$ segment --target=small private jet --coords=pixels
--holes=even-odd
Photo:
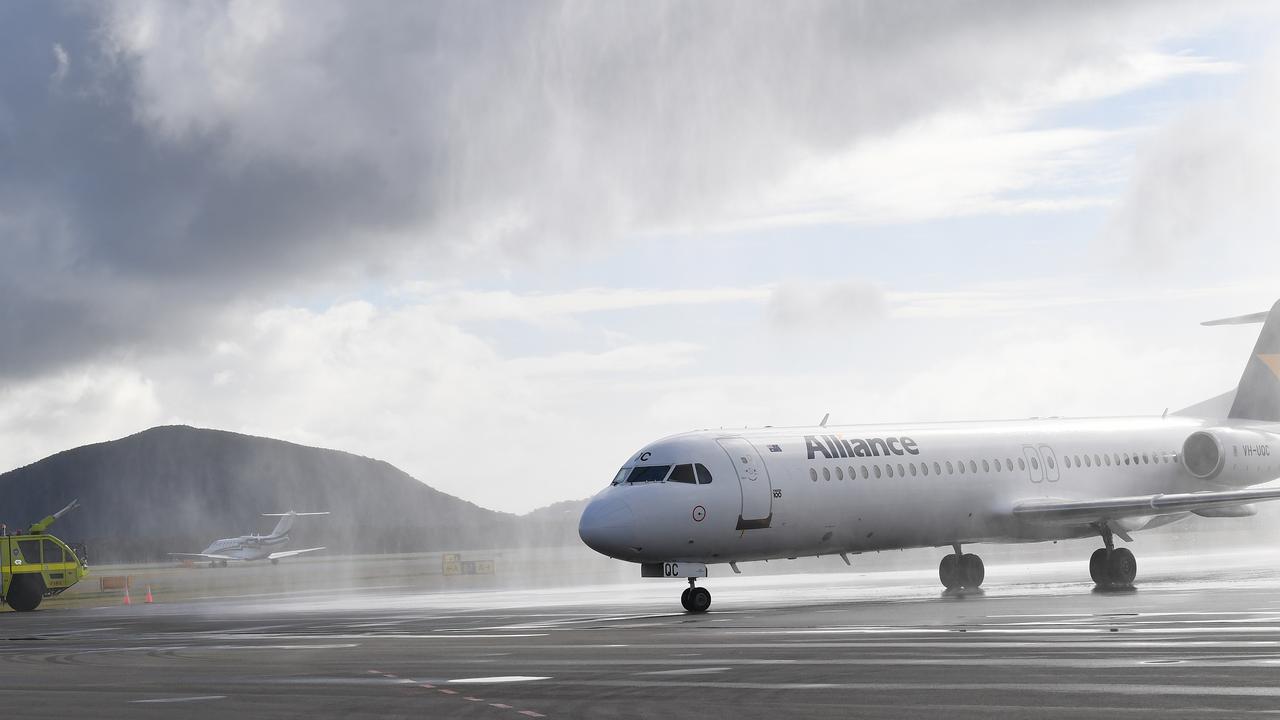
[[[939,580],[948,591],[979,588],[986,577],[982,559],[961,547],[979,543],[1028,543],[1097,536],[1103,544],[1089,557],[1089,575],[1100,588],[1131,587],[1137,573],[1135,554],[1113,540],[1190,517],[1237,518],[1255,514],[1254,503],[1280,499],[1280,487],[1252,487],[1280,478],[1280,302],[1267,312],[1210,322],[1205,325],[1265,323],[1236,391],[1179,412],[1153,417],[1027,420],[903,425],[826,426],[826,421],[811,427],[695,431],[661,439],[639,449],[583,511],[578,532],[586,545],[607,556],[640,564],[642,577],[687,578],[681,604],[691,613],[707,611],[711,593],[694,583],[714,563],[727,563],[737,572],[737,562],[838,554],[848,564],[848,554],[904,548],[950,548],[939,565]]]
[[[208,560],[211,567],[226,567],[229,561],[244,561],[267,560],[276,565],[281,559],[325,549],[321,547],[282,551],[273,551],[289,541],[289,533],[297,517],[326,515],[330,512],[300,512],[289,511],[284,513],[264,513],[263,517],[279,517],[280,519],[272,532],[266,535],[254,534],[216,540],[200,553],[168,553],[174,557]]]

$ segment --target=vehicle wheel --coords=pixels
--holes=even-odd
[[[1098,548],[1092,555],[1089,561],[1089,570],[1091,578],[1096,585],[1104,586],[1110,583],[1110,578],[1107,567],[1108,551],[1104,548]]]
[[[944,587],[948,589],[956,589],[962,586],[959,563],[959,557],[954,554],[947,554],[941,561],[939,567],[939,578]]]
[[[689,611],[693,613],[704,613],[709,609],[711,602],[711,593],[705,588],[698,587],[691,589],[689,599]]]
[[[680,602],[683,608],[687,611],[691,611],[690,602],[691,588],[686,588],[682,593]]]
[[[1136,559],[1131,551],[1126,548],[1117,548],[1110,555],[1107,562],[1108,575],[1112,583],[1123,587],[1132,585],[1136,575]]]
[[[21,612],[31,611],[37,608],[42,600],[43,592],[43,580],[37,576],[29,575],[20,575],[12,579],[7,599],[8,603],[13,610]]]
[[[983,562],[980,557],[975,554],[966,554],[961,557],[959,564],[960,573],[964,587],[975,589],[980,587],[985,577],[985,568]]]

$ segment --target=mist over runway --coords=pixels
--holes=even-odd
[[[1267,550],[1145,557],[1142,581],[1134,592],[1098,593],[1072,563],[992,565],[989,588],[978,594],[944,594],[929,571],[712,577],[718,605],[704,616],[680,612],[677,581],[423,593],[382,591],[347,594],[308,590],[145,605],[53,609],[5,616],[0,675],[23,678],[9,687],[9,704],[30,717],[94,716],[103,718],[268,716],[275,717],[721,717],[1064,717],[1148,715],[1206,717],[1273,712],[1280,697],[1280,574]]]

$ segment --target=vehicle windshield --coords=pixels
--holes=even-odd
[[[629,484],[655,482],[662,481],[666,476],[670,468],[669,464],[660,466],[642,466],[634,468],[626,481]]]

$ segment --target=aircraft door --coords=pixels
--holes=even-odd
[[[1026,444],[1023,448],[1025,467],[1029,480],[1033,483],[1042,483],[1045,479],[1044,466],[1035,447]]]
[[[1060,478],[1060,472],[1056,455],[1050,446],[1041,444],[1037,449],[1042,462],[1045,478],[1049,482],[1057,482]]]
[[[733,463],[740,485],[742,497],[742,506],[736,529],[740,530],[769,528],[772,517],[772,488],[768,471],[755,447],[747,440],[742,438],[725,438],[718,441]]]

